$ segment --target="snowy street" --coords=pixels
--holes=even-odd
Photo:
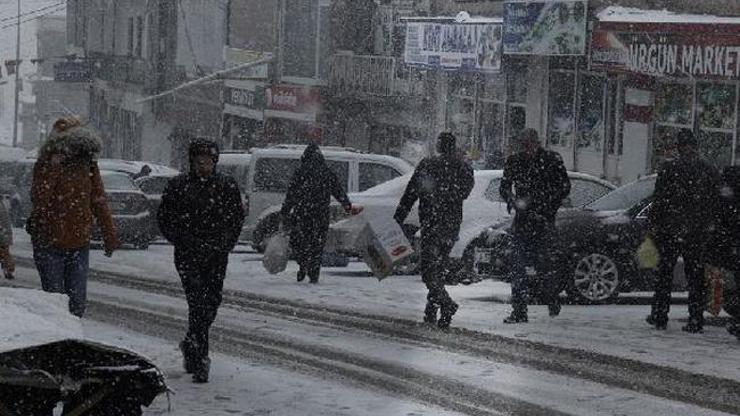
[[[378,284],[361,263],[351,263],[349,268],[325,270],[318,285],[296,284],[293,269],[274,277],[263,271],[258,253],[242,252],[232,255],[224,301],[210,338],[215,355],[211,384],[194,387],[182,371],[177,344],[187,325],[186,307],[171,259],[171,246],[154,246],[148,251],[118,251],[113,259],[104,258],[100,252],[93,252],[86,335],[92,339],[130,347],[152,358],[166,372],[175,394],[170,398],[175,414],[420,414],[642,414],[716,414],[740,412],[740,356],[736,340],[719,327],[708,326],[704,335],[690,336],[681,332],[674,320],[665,334],[652,332],[642,321],[647,308],[639,297],[621,306],[566,306],[560,318],[548,318],[545,306],[533,306],[529,325],[504,326],[508,285],[489,281],[467,287],[452,287],[451,294],[462,306],[448,334],[418,325],[425,298],[419,277],[392,277]],[[27,286],[38,286],[38,277],[30,262],[30,248],[20,231],[15,249],[21,267],[17,283]],[[164,396],[154,404],[149,414],[159,414],[168,408]],[[675,321],[683,317],[685,305],[676,305],[672,315]]]

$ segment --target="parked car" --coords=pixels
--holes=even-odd
[[[15,159],[13,160],[0,160],[0,194],[4,194],[9,202],[9,211],[14,226],[18,227],[22,227],[31,211],[31,203],[30,192],[35,159]]]
[[[149,209],[152,216],[151,227],[151,236],[155,238],[160,236],[158,224],[155,218],[160,206],[162,195],[168,183],[175,175],[166,174],[168,175],[155,174],[143,177],[134,181],[144,194],[146,198]]]
[[[491,225],[507,221],[512,216],[507,212],[506,204],[500,197],[499,191],[503,170],[475,170],[475,184],[470,196],[463,204],[463,220],[458,240],[451,252],[452,261],[460,261],[469,245],[486,229]],[[384,216],[392,222],[394,213],[410,179],[411,173],[370,189],[364,192],[350,195],[350,199],[355,203],[363,206],[365,211]],[[612,184],[592,176],[580,173],[568,172],[572,185],[571,193],[564,203],[566,207],[582,206],[606,194],[616,188]],[[327,242],[327,251],[353,256],[357,254],[355,246],[359,231],[360,221],[355,218],[346,218],[331,225]],[[418,203],[409,215],[403,227],[407,235],[413,238],[419,230]],[[412,265],[405,271],[413,272],[416,268]]]
[[[151,170],[150,175],[169,175],[174,176],[180,173],[175,169],[155,163],[149,162],[112,159],[99,159],[98,163],[100,170],[112,171],[124,173],[132,177],[140,173],[144,166],[148,166]]]
[[[130,244],[140,249],[147,249],[153,237],[152,228],[155,220],[146,197],[144,193],[127,174],[119,172],[101,171],[101,175],[104,185],[108,202],[111,209],[119,240],[124,244]],[[94,227],[93,240],[99,241],[103,238],[99,227]]]
[[[646,214],[650,207],[656,176],[651,175],[616,189],[582,208],[560,211],[556,219],[557,237],[555,245],[560,250],[559,261],[553,264],[561,277],[565,279],[567,293],[574,301],[586,303],[604,303],[613,301],[620,292],[642,289],[653,289],[653,273],[638,269],[635,259],[635,254],[646,233]],[[509,230],[511,223],[506,222],[483,231],[466,255],[471,271],[484,277],[496,277],[506,281],[510,280],[511,254]],[[681,267],[677,268],[674,289],[680,290],[686,287]]]
[[[247,189],[246,190],[251,159],[251,154],[246,151],[225,151],[220,154],[218,168],[220,172],[226,175],[231,176],[237,181],[242,198],[242,203],[246,217],[249,215],[249,199]],[[246,242],[243,238],[239,238],[242,242]]]
[[[278,145],[272,147],[253,150],[250,160],[250,166],[245,187],[249,205],[247,221],[245,223],[242,239],[251,241],[254,248],[258,251],[264,251],[265,241],[277,231],[280,221],[279,212],[290,180],[300,163],[300,159],[305,149],[303,145]],[[357,192],[366,190],[384,182],[411,172],[413,168],[410,164],[401,159],[389,156],[364,153],[353,149],[327,146],[322,146],[322,152],[328,165],[335,173],[348,192]]]

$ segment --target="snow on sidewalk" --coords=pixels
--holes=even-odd
[[[673,305],[668,331],[651,330],[644,321],[649,305],[565,306],[560,316],[553,319],[548,317],[546,306],[530,307],[530,323],[511,326],[501,323],[509,310],[508,304],[490,301],[493,297],[506,299],[510,285],[488,280],[474,285],[451,287],[450,294],[462,306],[453,321],[453,325],[483,332],[557,346],[581,349],[740,381],[740,344],[724,328],[707,327],[704,334],[693,335],[682,332],[678,320],[687,316],[686,305]],[[409,319],[421,319],[425,303],[426,290],[419,277],[391,277],[381,282],[370,276],[364,263],[353,263],[342,269],[323,269],[319,285],[295,282],[296,265],[292,262],[286,272],[271,277],[262,267],[259,255],[252,253],[232,254],[225,286],[229,289],[327,306],[345,308],[360,312]],[[173,282],[180,282],[172,262],[172,246],[153,246],[147,251],[118,251],[112,259],[105,258],[100,250],[91,253],[91,265],[93,269]],[[18,242],[12,249],[17,256],[31,257],[29,238],[21,231],[16,233]]]

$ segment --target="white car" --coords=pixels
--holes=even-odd
[[[503,174],[503,170],[475,170],[475,185],[470,195],[463,205],[463,220],[458,240],[451,252],[452,259],[460,259],[468,245],[487,228],[507,220],[512,216],[507,211],[506,204],[500,197],[499,189]],[[363,206],[364,210],[386,216],[392,222],[394,214],[412,174],[408,174],[360,193],[350,194],[350,198],[353,203]],[[568,172],[571,182],[571,193],[564,203],[564,208],[582,206],[613,190],[615,186],[608,182],[587,174]],[[347,218],[332,224],[330,228],[325,252],[353,255],[357,253],[355,244],[359,231],[359,221],[354,218]],[[419,229],[418,204],[416,204],[406,220],[404,227],[407,235],[415,235]]]
[[[278,145],[267,148],[252,150],[246,184],[244,188],[248,201],[248,214],[240,240],[252,241],[252,246],[259,251],[263,251],[265,241],[278,230],[280,222],[279,211],[292,176],[300,164],[300,159],[306,147],[305,145]],[[389,156],[365,153],[353,149],[327,146],[321,146],[322,153],[330,169],[334,171],[347,192],[360,192],[392,179],[411,172],[413,168],[409,163],[401,159]]]

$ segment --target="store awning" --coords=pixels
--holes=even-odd
[[[690,14],[678,13],[666,10],[650,10],[618,6],[610,6],[597,13],[596,18],[599,25],[606,26],[615,25],[619,26],[632,25],[638,27],[657,29],[661,27],[674,31],[683,25],[690,25],[692,30],[699,30],[703,29],[715,32],[721,32],[729,30],[735,33],[740,33],[740,17],[730,17],[701,14]]]

